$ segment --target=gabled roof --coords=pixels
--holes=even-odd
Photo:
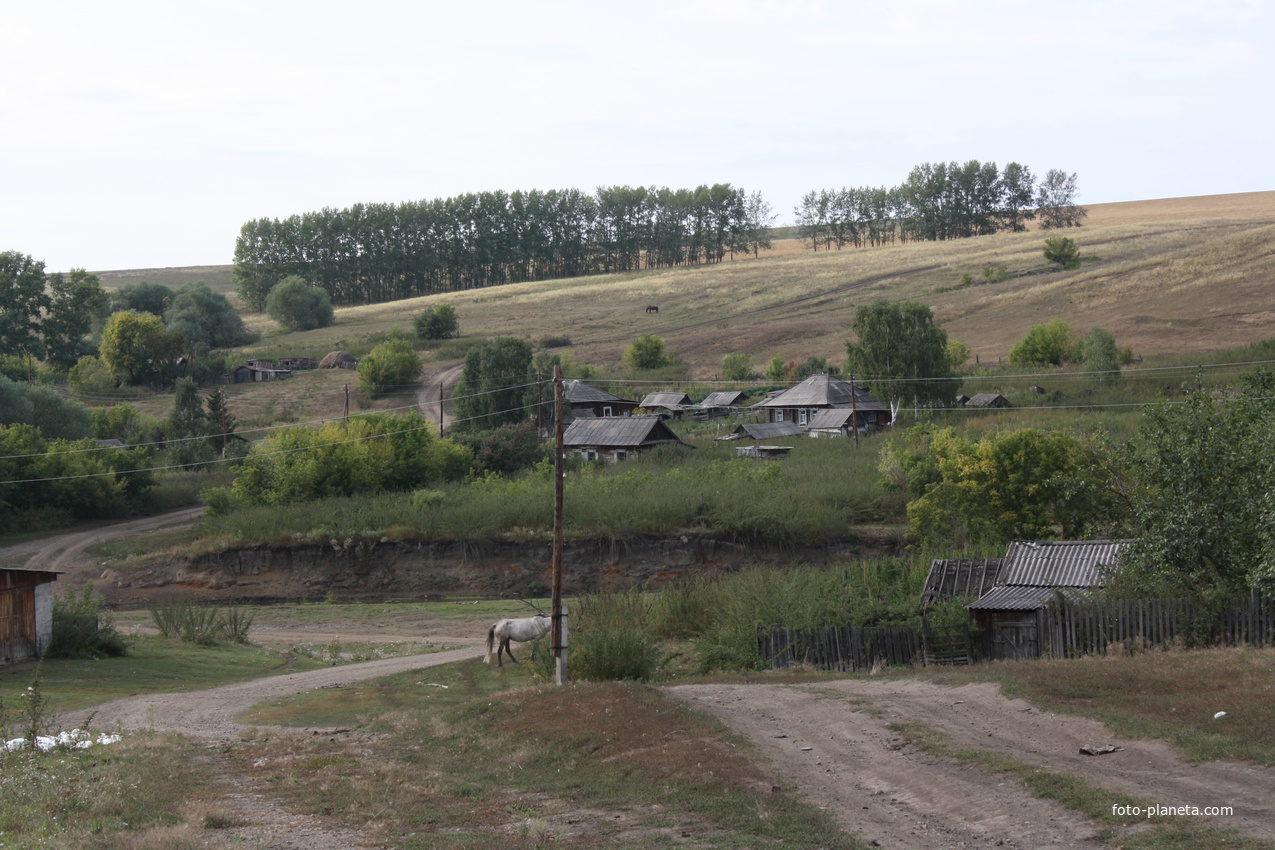
[[[771,439],[789,437],[798,437],[803,434],[795,422],[784,421],[771,423],[747,423],[739,425],[732,434],[738,437],[744,437],[755,440],[762,439]]]
[[[1104,583],[1103,568],[1114,564],[1121,549],[1127,545],[1129,541],[1062,541],[1048,542],[1014,541],[1010,545],[999,581],[1002,585],[1048,587],[1101,587]]]
[[[725,406],[733,406],[741,403],[744,397],[744,393],[740,391],[717,391],[709,394],[698,406],[702,407]]]
[[[646,408],[662,407],[671,409],[675,409],[693,404],[688,395],[684,393],[666,391],[649,393],[643,399],[640,406]]]
[[[658,416],[629,416],[592,419],[576,419],[567,427],[563,438],[565,447],[599,446],[624,448],[650,446],[668,443],[684,444]]]
[[[968,399],[964,404],[968,407],[1006,407],[1011,406],[1009,402],[1002,394],[991,392],[979,393]]]
[[[637,403],[630,400],[623,399],[603,390],[574,379],[563,382],[565,400],[571,404],[580,404],[602,402],[618,402]]]
[[[848,381],[822,374],[812,376],[786,391],[753,406],[762,408],[791,407],[849,407],[853,406],[862,411],[884,411],[888,409],[859,386],[854,386]]]

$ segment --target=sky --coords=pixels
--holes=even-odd
[[[923,161],[1020,161],[1040,176],[1053,167],[1076,173],[1082,204],[1275,189],[1275,4],[1264,0],[963,0],[643,0],[639,2],[363,0],[168,2],[47,0],[4,4],[0,12],[0,246],[45,262],[48,271],[137,269],[231,263],[239,228],[247,221],[372,202],[397,203],[473,192],[726,183],[762,194],[785,224],[806,192],[850,186],[895,186]]]

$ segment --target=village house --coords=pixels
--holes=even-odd
[[[669,391],[653,392],[646,395],[640,405],[642,410],[676,418],[680,418],[684,410],[693,406],[690,397],[685,393]]]
[[[586,461],[599,461],[616,462],[629,459],[632,455],[663,445],[675,445],[687,447],[658,416],[634,415],[625,417],[597,418],[580,418],[571,422],[564,432],[563,443],[566,450],[581,455]]]
[[[803,431],[810,427],[814,418],[823,410],[845,410],[851,413],[855,421],[854,425],[861,433],[888,425],[891,420],[891,411],[863,389],[847,381],[822,374],[813,376],[787,390],[753,405],[753,409],[764,413],[770,422],[795,422]],[[848,419],[843,429],[848,433],[851,426]]]
[[[763,423],[744,423],[739,425],[729,434],[716,438],[718,440],[745,440],[758,441],[802,436],[802,430],[793,422],[765,422]]]
[[[48,647],[52,639],[53,583],[59,574],[53,571],[0,568],[0,663],[13,663],[38,659]]]
[[[588,418],[602,418],[630,416],[640,406],[637,401],[624,399],[578,380],[563,381],[564,399],[569,408],[569,417]]]
[[[967,407],[980,408],[1007,408],[1011,406],[1010,402],[1002,394],[991,392],[978,393],[962,403]]]

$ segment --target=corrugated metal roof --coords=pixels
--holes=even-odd
[[[960,596],[981,597],[995,586],[1003,564],[1003,559],[999,558],[984,559],[933,559],[921,598],[936,601]]]
[[[735,434],[754,439],[771,439],[785,437],[798,437],[803,433],[796,423],[786,421],[771,423],[745,423],[737,427]]]
[[[1067,541],[1045,542],[1015,541],[1010,544],[1000,582],[1005,585],[1048,587],[1098,587],[1104,584],[1102,569],[1115,563],[1120,549],[1127,545],[1129,541]]]
[[[564,432],[564,445],[571,447],[594,446],[633,447],[682,441],[656,416],[629,416],[592,419],[575,419]]]
[[[684,393],[666,391],[650,393],[644,397],[640,405],[645,408],[662,407],[673,409],[692,404],[689,396]]]
[[[852,387],[850,382],[824,375],[814,375],[786,391],[753,406],[766,408],[783,407],[840,407],[849,408],[853,406],[862,411],[882,411],[888,409],[859,386]]]
[[[1087,595],[1085,591],[1075,588],[1057,588],[1026,586],[1001,586],[992,589],[976,601],[967,606],[967,610],[1028,611],[1037,609],[1052,603],[1060,594],[1072,600]]]

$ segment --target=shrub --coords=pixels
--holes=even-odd
[[[165,637],[174,638],[204,646],[210,646],[224,640],[247,644],[247,636],[253,619],[251,614],[236,606],[226,609],[197,605],[188,600],[170,600],[148,610],[156,629]]]
[[[1045,258],[1048,262],[1060,264],[1063,269],[1069,270],[1079,268],[1081,261],[1079,248],[1070,237],[1056,236],[1046,239],[1043,252]]]
[[[659,665],[659,650],[657,641],[650,631],[651,605],[646,595],[636,589],[622,592],[592,595],[579,600],[574,617],[576,622],[571,633],[570,665],[574,676],[597,681],[620,680],[648,681],[656,675]]]
[[[86,658],[119,657],[128,653],[125,638],[114,628],[112,616],[103,611],[103,599],[94,596],[92,586],[86,583],[78,595],[69,588],[63,595],[55,597],[52,612],[53,635],[46,655],[56,658]]]
[[[1015,365],[1039,366],[1060,365],[1076,358],[1078,343],[1068,324],[1060,319],[1053,319],[1048,322],[1033,325],[1024,338],[1011,349],[1010,362]]]
[[[266,303],[266,312],[273,319],[293,331],[301,331],[330,326],[334,321],[334,312],[329,293],[320,287],[312,286],[298,275],[286,276],[270,290]]]
[[[418,382],[423,362],[407,341],[393,333],[389,339],[373,348],[359,363],[360,390],[373,397],[392,388]]]
[[[722,379],[729,381],[744,381],[753,380],[757,374],[752,362],[748,355],[741,353],[732,353],[725,356],[722,368]]]
[[[448,304],[439,304],[426,309],[416,316],[414,322],[415,333],[418,339],[425,341],[442,340],[456,337],[459,333],[459,323],[454,307]]]
[[[673,357],[667,351],[663,339],[653,334],[643,334],[636,338],[622,356],[624,366],[636,371],[654,370],[672,365],[674,361]]]

